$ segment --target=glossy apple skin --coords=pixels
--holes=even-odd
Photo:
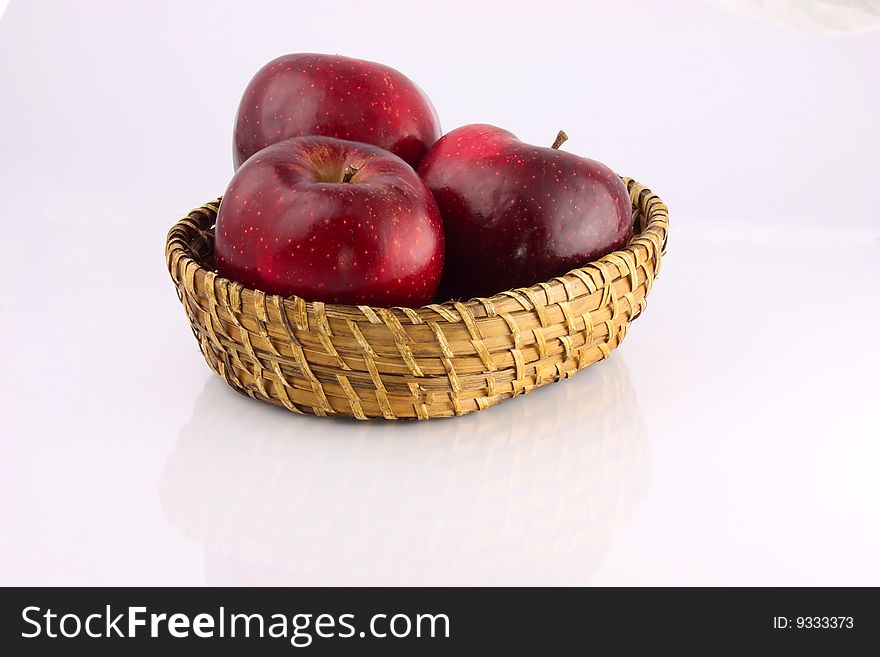
[[[234,165],[236,169],[250,156],[269,145],[290,137],[320,135],[373,144],[395,153],[415,168],[441,134],[439,121],[434,107],[424,92],[414,83],[395,69],[376,63],[333,55],[303,53],[282,56],[264,66],[249,83],[240,102],[234,132]]]
[[[508,289],[533,285],[559,275],[624,246],[632,234],[632,211],[629,193],[617,174],[601,163],[559,150],[525,144],[508,131],[489,125],[466,125],[447,134],[432,147],[418,171],[433,193],[443,216],[446,238],[446,262],[441,294],[450,297],[488,296]]]
[[[219,274],[248,286],[282,296],[297,295],[309,300],[380,306],[420,306],[430,302],[441,278],[444,253],[444,236],[439,211],[430,192],[412,168],[397,156],[374,146],[325,137],[300,137],[279,142],[257,153],[235,173],[223,197],[215,224],[215,257]],[[360,168],[349,182],[341,182],[349,164]]]

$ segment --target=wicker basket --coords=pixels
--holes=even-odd
[[[298,413],[392,419],[446,417],[483,409],[544,384],[563,379],[607,356],[624,339],[629,323],[643,312],[646,298],[658,273],[667,238],[668,210],[659,198],[640,183],[624,178],[632,198],[636,233],[625,248],[547,282],[465,302],[448,302],[415,309],[339,305],[268,295],[219,276],[213,271],[213,231],[219,200],[196,209],[170,229],[166,245],[166,262],[201,350],[209,366],[236,390]]]

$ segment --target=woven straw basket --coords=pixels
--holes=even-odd
[[[446,417],[480,410],[545,384],[567,378],[579,370],[608,356],[625,337],[629,323],[641,314],[659,269],[668,231],[668,210],[661,200],[643,185],[624,177],[633,202],[635,234],[625,248],[547,282],[465,302],[447,302],[414,309],[339,305],[265,294],[219,276],[213,270],[213,228],[220,199],[196,209],[170,229],[166,245],[166,262],[207,365],[238,391],[298,413],[392,419]]]

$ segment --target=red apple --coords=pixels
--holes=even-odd
[[[253,154],[269,145],[290,137],[320,135],[372,144],[393,152],[416,168],[427,151],[441,135],[439,121],[432,103],[418,86],[395,69],[376,63],[334,55],[314,54],[293,54],[279,57],[262,68],[248,84],[239,106],[234,135],[234,164],[236,169]]]
[[[215,254],[219,274],[270,294],[298,295],[309,300],[382,306],[418,306],[430,302],[439,283],[444,255],[444,236],[439,212],[432,195],[413,169],[398,157],[375,146],[313,135],[285,140],[260,151],[235,173],[222,199],[216,223]]]
[[[624,184],[614,172],[602,163],[558,150],[565,137],[562,132],[552,148],[524,144],[511,133],[491,125],[469,125],[457,129],[444,136],[432,147],[418,171],[433,193],[443,216],[446,239],[446,262],[442,292],[451,297],[488,296],[511,288],[528,286],[562,274],[625,245],[632,232],[631,200]]]

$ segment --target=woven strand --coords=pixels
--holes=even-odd
[[[422,308],[378,308],[309,302],[298,297],[283,298],[247,288],[216,275],[213,269],[213,227],[220,200],[195,209],[171,228],[166,244],[166,263],[200,349],[209,367],[240,393],[301,413],[387,419],[455,416],[481,410],[545,384],[560,381],[608,356],[626,337],[630,323],[643,313],[667,247],[668,210],[661,200],[643,185],[624,177],[632,200],[636,233],[626,247],[568,273],[530,287],[504,291],[492,297],[428,305]]]

